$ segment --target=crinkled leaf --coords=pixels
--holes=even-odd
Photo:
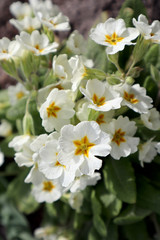
[[[133,168],[129,159],[130,158],[122,158],[118,161],[111,158],[106,158],[105,162],[105,166],[103,172],[104,177],[105,185],[108,190],[114,194],[121,200],[128,203],[135,203],[136,201],[136,188],[134,172]]]

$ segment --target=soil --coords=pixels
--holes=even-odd
[[[72,29],[77,29],[82,34],[86,37],[88,36],[88,32],[91,27],[96,19],[103,10],[107,11],[109,17],[116,17],[120,8],[125,0],[51,0],[59,6],[63,13],[69,17]],[[14,2],[17,2],[14,0],[0,0],[0,38],[7,37],[11,39],[18,33],[16,29],[7,21],[12,18],[12,16],[9,11],[9,5]],[[154,0],[143,0],[144,3],[147,9],[149,20],[152,21],[156,19],[160,20],[160,1]],[[0,69],[0,87],[5,89],[8,85],[16,83],[9,77]],[[20,2],[27,2],[27,0],[23,0]]]

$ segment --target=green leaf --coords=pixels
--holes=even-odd
[[[117,198],[116,197],[116,196],[110,193],[106,194],[100,196],[100,200],[101,200],[105,207],[105,210],[103,212],[107,217],[111,218],[117,216],[119,214],[122,207],[122,201]]]
[[[112,72],[116,70],[116,67],[108,60],[107,55],[105,49],[105,47],[100,45],[99,45],[89,38],[88,42],[87,53],[87,57],[93,59],[94,61],[94,67],[103,71],[112,73]]]
[[[105,162],[105,166],[103,172],[105,184],[106,188],[112,193],[114,194],[121,200],[128,203],[135,203],[136,201],[136,187],[135,180],[134,171],[129,158],[122,158],[118,161],[111,158],[106,158]]]
[[[4,89],[2,90],[0,90],[0,103],[3,102],[8,102],[9,101],[8,90]]]
[[[24,183],[24,180],[28,172],[28,169],[21,171],[20,173],[19,171],[19,176],[14,179],[9,185],[7,191],[7,195],[16,205],[19,210],[19,211],[29,214],[33,212],[37,209],[39,205],[31,195],[31,185],[29,184]]]
[[[89,79],[95,79],[95,78],[100,80],[104,80],[106,77],[106,73],[104,71],[94,68],[87,68],[85,65],[84,69],[85,67],[84,79],[88,80]]]
[[[148,69],[148,73],[150,70],[150,65],[156,66],[159,55],[159,45],[157,44],[153,44],[155,45],[152,45],[146,53],[145,58],[144,56],[145,68]]]
[[[95,240],[100,239],[101,236],[98,234],[94,227],[92,227],[89,232],[88,236],[88,240]]]
[[[158,85],[160,82],[160,72],[159,71],[155,66],[151,65],[150,68],[151,75],[153,79],[156,83]]]
[[[151,213],[151,211],[147,209],[143,209],[138,207],[135,205],[128,205],[125,210],[122,211],[120,215],[116,218],[114,219],[114,223],[120,225],[132,224],[138,222],[142,220]]]
[[[151,210],[159,214],[160,214],[160,203],[159,205],[160,199],[160,190],[152,186],[146,178],[142,176],[138,176],[137,179],[137,205],[141,208],[142,208],[146,209]]]
[[[151,97],[152,97],[153,100],[155,100],[156,95],[157,97],[158,91],[157,85],[151,76],[150,76],[146,77],[146,78],[144,82],[143,87],[146,88],[147,92],[147,94]]]
[[[102,237],[106,237],[107,235],[107,227],[104,222],[102,218],[98,215],[94,215],[93,218],[93,223],[96,230]]]
[[[91,196],[91,202],[93,214],[94,215],[96,216],[101,214],[101,205],[97,198],[96,199],[95,190],[93,190]]]
[[[14,151],[13,149],[8,147],[9,142],[12,140],[13,136],[8,136],[10,137],[6,137],[5,139],[0,142],[0,147],[2,151],[6,157],[13,157],[15,152]]]
[[[110,222],[107,227],[107,236],[106,240],[118,240],[118,229],[117,225],[116,225],[112,222]]]
[[[125,0],[123,4],[121,9],[120,10],[118,17],[121,18],[123,18],[126,23],[127,27],[132,26],[132,19],[133,17],[137,19],[140,14],[142,14],[146,15],[146,10],[144,5],[142,1],[140,0]]]
[[[141,222],[137,223],[128,225],[125,225],[123,228],[124,233],[126,237],[125,239],[130,240],[151,240],[148,234],[147,229],[145,222]]]

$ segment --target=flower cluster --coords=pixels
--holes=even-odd
[[[133,18],[133,27],[127,28],[123,19],[117,19],[109,18],[105,23],[101,23],[91,30],[90,38],[98,44],[106,46],[106,57],[118,68],[112,74],[95,68],[94,61],[84,56],[86,49],[86,42],[77,30],[71,33],[65,44],[57,41],[56,31],[69,31],[70,27],[68,18],[61,13],[59,8],[49,0],[45,1],[30,0],[30,4],[17,2],[11,5],[10,10],[16,19],[9,20],[20,32],[12,42],[6,38],[0,39],[0,57],[2,68],[18,80],[17,85],[8,87],[8,96],[10,108],[7,112],[7,120],[3,118],[0,128],[0,135],[4,137],[12,134],[13,128],[10,120],[16,119],[15,109],[19,107],[18,112],[21,127],[17,127],[18,133],[9,143],[9,147],[14,149],[15,153],[14,158],[19,167],[27,167],[31,169],[25,179],[25,183],[32,183],[32,193],[37,201],[51,203],[70,193],[69,202],[72,207],[79,210],[83,201],[81,193],[87,186],[96,185],[101,178],[101,170],[110,155],[115,161],[128,156],[139,151],[139,160],[142,166],[147,162],[151,162],[160,150],[160,142],[151,137],[146,139],[141,136],[140,131],[141,127],[154,131],[160,130],[160,115],[154,106],[152,98],[147,93],[145,87],[138,83],[134,83],[136,70],[135,64],[144,57],[142,53],[141,59],[137,58],[140,43],[148,46],[152,43],[160,44],[160,23],[156,21],[149,25],[145,16],[140,15],[137,21]],[[128,69],[122,70],[118,58],[118,53],[122,51],[126,45],[134,49],[133,60]],[[3,162],[3,156],[0,151],[0,162]]]

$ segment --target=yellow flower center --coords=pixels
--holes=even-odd
[[[137,104],[139,101],[139,100],[135,98],[134,94],[129,94],[128,92],[124,91],[124,95],[123,98],[133,104]]]
[[[55,102],[52,102],[47,109],[48,117],[52,116],[56,118],[57,118],[57,113],[55,113],[61,110],[61,108],[55,105]]]
[[[37,43],[34,47],[38,50],[40,51],[38,52],[41,52],[45,49],[40,49],[39,43],[38,45]]]
[[[94,146],[96,145],[94,143],[90,143],[87,136],[84,136],[81,140],[77,140],[73,141],[74,145],[76,146],[75,155],[82,155],[82,154],[86,156],[87,158],[89,154],[89,149]]]
[[[105,39],[106,37],[105,42],[106,42],[112,45],[116,45],[116,44],[124,39],[123,37],[118,37],[118,35],[114,32],[111,36],[109,35],[105,35]]]
[[[7,53],[7,50],[2,50],[2,53]]]
[[[98,107],[104,105],[105,103],[105,97],[98,98],[98,97],[95,93],[92,98],[94,105],[95,103]]]
[[[115,142],[119,147],[121,143],[122,142],[126,142],[125,138],[124,137],[125,133],[124,131],[123,133],[121,129],[117,129],[119,130],[116,130],[114,135],[112,139],[112,142]]]
[[[104,121],[104,114],[100,114],[96,120],[96,121],[99,125],[103,123],[106,123],[106,121]]]
[[[17,99],[20,99],[25,95],[24,92],[21,91],[16,94]]]
[[[54,190],[55,187],[51,181],[46,181],[44,182],[43,183],[43,190],[46,191],[51,192],[53,188]]]

